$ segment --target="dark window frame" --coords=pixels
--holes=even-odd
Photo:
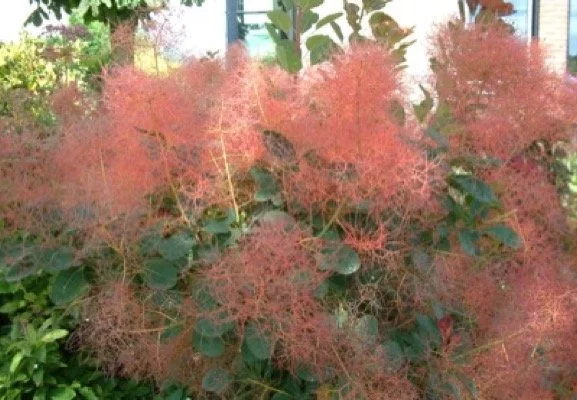
[[[268,10],[244,12],[244,0],[226,0],[227,36],[227,46],[238,40],[243,40],[239,27],[239,17],[242,25],[244,19],[244,15],[257,14],[264,14],[268,12]],[[280,8],[284,8],[281,1],[277,0],[268,0],[271,4],[271,9]],[[285,35],[281,31],[281,36]]]
[[[572,5],[577,7],[577,3],[575,3],[575,0],[568,0],[569,4],[568,5],[568,12],[567,19],[568,17],[567,34],[567,44],[566,67],[566,72],[574,76],[577,75],[577,53],[573,55],[571,53],[571,30],[572,26],[571,24],[572,18],[572,14],[574,11],[577,15],[577,9],[573,9]]]

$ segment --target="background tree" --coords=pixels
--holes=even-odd
[[[35,9],[29,16],[25,24],[32,23],[38,27],[52,15],[60,20],[65,13],[69,14],[75,11],[82,17],[85,23],[100,21],[108,25],[111,31],[112,62],[118,64],[125,64],[133,61],[134,53],[134,34],[140,19],[148,18],[152,12],[165,8],[168,4],[168,0],[29,0],[31,5],[36,5]],[[204,0],[180,0],[181,4],[188,6],[201,5]]]

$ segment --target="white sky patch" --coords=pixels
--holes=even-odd
[[[32,23],[24,27],[24,23],[29,15],[34,10],[34,6],[31,6],[27,0],[0,0],[0,42],[14,42],[19,40],[21,32],[25,31],[37,36],[43,32],[43,27],[36,28]],[[62,23],[63,22],[53,18],[51,20],[44,22],[43,26]]]

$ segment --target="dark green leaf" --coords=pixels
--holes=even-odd
[[[218,305],[212,296],[210,291],[207,286],[202,283],[196,280],[193,284],[192,292],[192,296],[195,301],[198,305],[202,311],[211,311],[215,309]]]
[[[245,329],[244,337],[244,341],[251,352],[257,359],[262,360],[268,359],[272,353],[272,347],[273,345],[270,339],[267,335],[261,332],[254,323],[249,322]]]
[[[194,328],[196,332],[197,332],[203,336],[213,338],[220,337],[224,334],[234,329],[234,323],[230,322],[216,323],[210,320],[202,318],[197,320]]]
[[[477,399],[479,396],[476,384],[474,380],[473,379],[458,371],[456,371],[452,374],[461,382],[468,392],[471,399]]]
[[[44,249],[39,252],[37,262],[41,265],[39,266],[48,272],[54,273],[70,268],[76,265],[74,256],[73,249],[66,247],[54,249]]]
[[[370,315],[365,315],[356,321],[355,330],[362,339],[369,344],[375,344],[378,338],[379,331],[378,330],[378,321],[374,316]]]
[[[394,372],[398,370],[402,367],[405,362],[405,356],[402,347],[397,342],[392,340],[387,340],[383,345],[383,349],[387,358],[388,362],[386,366],[390,372]]]
[[[303,365],[299,365],[301,366],[297,367],[296,372],[297,377],[305,381],[310,382],[317,382],[318,380],[314,373],[311,370],[311,368]]]
[[[458,239],[462,249],[467,254],[471,256],[477,256],[479,253],[475,243],[478,239],[478,235],[477,232],[467,229],[463,229],[458,232]]]
[[[167,260],[175,262],[187,258],[192,249],[194,241],[188,233],[183,232],[179,232],[165,239],[162,239],[158,244],[158,250],[161,256]]]
[[[25,254],[10,265],[4,277],[5,280],[10,283],[17,282],[23,279],[36,273],[40,270],[40,265],[34,262],[31,255]]]
[[[229,373],[225,370],[221,368],[217,367],[209,370],[204,376],[202,380],[202,387],[205,391],[215,393],[221,395],[225,392],[232,381],[232,378]]]
[[[340,27],[335,21],[331,21],[330,24],[333,30],[341,42],[343,42],[344,38],[344,36],[341,28]]]
[[[181,387],[176,386],[178,387],[171,387],[167,392],[166,390],[163,394],[163,400],[186,400],[187,396],[185,390]]]
[[[276,392],[271,398],[271,400],[293,400],[296,398],[284,392]]]
[[[178,325],[173,325],[166,328],[162,333],[160,337],[161,344],[162,343],[167,343],[172,339],[176,337],[183,331],[183,326],[180,324],[176,324]]]
[[[441,334],[439,330],[435,319],[425,315],[420,314],[416,316],[416,325],[417,333],[422,337],[423,337],[428,344],[429,347],[433,346],[436,347],[440,346],[442,342],[442,338]]]
[[[493,191],[490,186],[485,183],[477,178],[470,175],[457,175],[452,177],[451,181],[459,188],[465,193],[471,195],[475,199],[483,203],[496,203],[497,199]]]
[[[256,201],[261,202],[265,202],[272,199],[279,194],[280,188],[275,179],[270,172],[263,168],[253,167],[250,171],[252,176],[255,181],[257,185],[257,190],[254,195]]]
[[[418,104],[413,105],[414,112],[417,119],[421,124],[425,119],[432,109],[434,105],[433,99],[428,91],[421,85],[418,85],[420,89],[425,96],[425,98]]]
[[[335,243],[321,251],[319,266],[320,270],[328,270],[336,272],[343,275],[349,275],[358,271],[361,265],[360,257],[354,249],[347,245],[337,244]]]
[[[178,280],[178,270],[174,264],[162,258],[154,258],[144,261],[144,270],[142,274],[142,277],[144,281],[150,288],[158,290],[166,290],[175,286]]]
[[[82,268],[74,268],[61,271],[56,275],[52,284],[50,295],[51,300],[57,305],[62,305],[71,302],[85,293],[88,289],[89,285],[86,279]]]
[[[368,13],[379,10],[385,7],[391,0],[363,0],[362,3],[365,10]]]
[[[193,344],[194,348],[202,354],[207,357],[215,358],[220,356],[224,354],[225,348],[225,344],[223,339],[219,337],[207,337],[202,335],[197,332],[193,332]]]
[[[209,233],[214,234],[222,234],[229,233],[231,229],[231,224],[235,222],[236,218],[235,210],[228,209],[224,215],[218,217],[212,218],[207,219],[202,227],[203,230]]]
[[[521,239],[514,230],[507,226],[503,224],[499,224],[486,228],[484,232],[496,240],[513,249],[519,249],[521,246]]]

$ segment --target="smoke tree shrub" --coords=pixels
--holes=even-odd
[[[43,271],[52,275],[54,302],[78,309],[83,321],[72,334],[71,345],[96,357],[110,374],[183,384],[191,393],[229,398],[335,398],[339,399],[494,398],[552,396],[571,390],[576,359],[567,344],[574,342],[575,240],[560,201],[555,150],[570,138],[577,92],[545,68],[542,54],[536,46],[527,47],[498,24],[468,26],[455,22],[439,29],[433,47],[437,107],[417,106],[419,119],[404,116],[406,88],[401,85],[394,57],[378,43],[358,43],[321,66],[295,74],[251,60],[237,47],[222,60],[195,60],[163,77],[153,77],[126,67],[108,71],[96,110],[90,113],[67,113],[57,137],[1,136],[3,198],[0,205],[7,227],[28,229],[35,245],[16,245],[1,264],[15,280]],[[66,96],[54,105],[66,113]]]

